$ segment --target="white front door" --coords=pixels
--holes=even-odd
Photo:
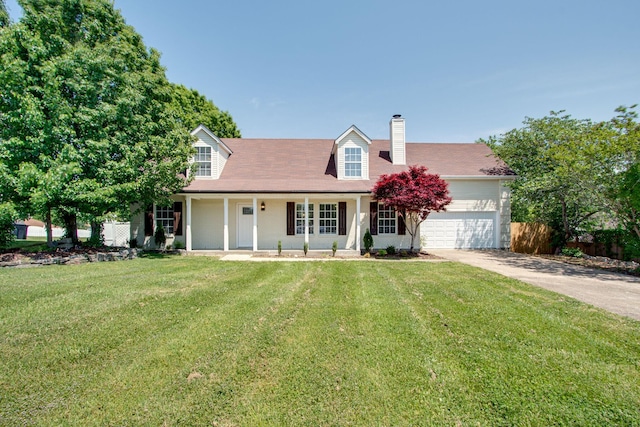
[[[237,246],[240,248],[253,248],[253,206],[249,204],[239,204],[237,212],[238,213],[237,226]]]

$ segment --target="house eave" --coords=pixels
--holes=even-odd
[[[370,191],[355,190],[351,191],[317,190],[293,190],[289,191],[275,190],[249,190],[227,191],[189,190],[183,190],[175,195],[184,195],[205,194],[212,195],[249,194],[280,194],[284,195],[289,194],[333,194],[337,195],[341,194],[362,195],[371,195]]]

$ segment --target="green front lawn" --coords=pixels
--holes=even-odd
[[[203,257],[168,257],[121,262],[0,270],[0,425],[139,425],[160,426],[359,425],[364,426],[445,425],[640,425],[640,323],[598,310],[564,297],[486,271],[454,263],[350,261],[234,263]]]

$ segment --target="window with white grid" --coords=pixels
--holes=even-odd
[[[196,149],[195,162],[197,163],[198,167],[196,171],[196,176],[208,177],[212,176],[212,172],[211,161],[212,157],[211,152],[211,147],[207,146],[205,147],[195,147]]]
[[[165,229],[165,234],[174,234],[174,219],[173,206],[164,207],[162,206],[156,206],[155,218],[156,222],[156,227],[161,226]]]
[[[319,234],[337,234],[337,204],[319,204]]]
[[[378,234],[396,234],[396,224],[397,222],[395,209],[393,207],[389,207],[379,203],[378,208]]]
[[[360,147],[345,147],[345,177],[362,177],[362,151]]]
[[[304,234],[305,216],[305,204],[296,204],[296,234]],[[309,220],[308,223],[309,234],[313,234],[314,224],[314,215],[313,204],[309,204],[308,207]]]

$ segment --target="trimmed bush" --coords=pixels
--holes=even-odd
[[[369,253],[373,247],[374,243],[372,236],[369,229],[367,229],[363,238],[363,242],[365,250],[365,252]]]

